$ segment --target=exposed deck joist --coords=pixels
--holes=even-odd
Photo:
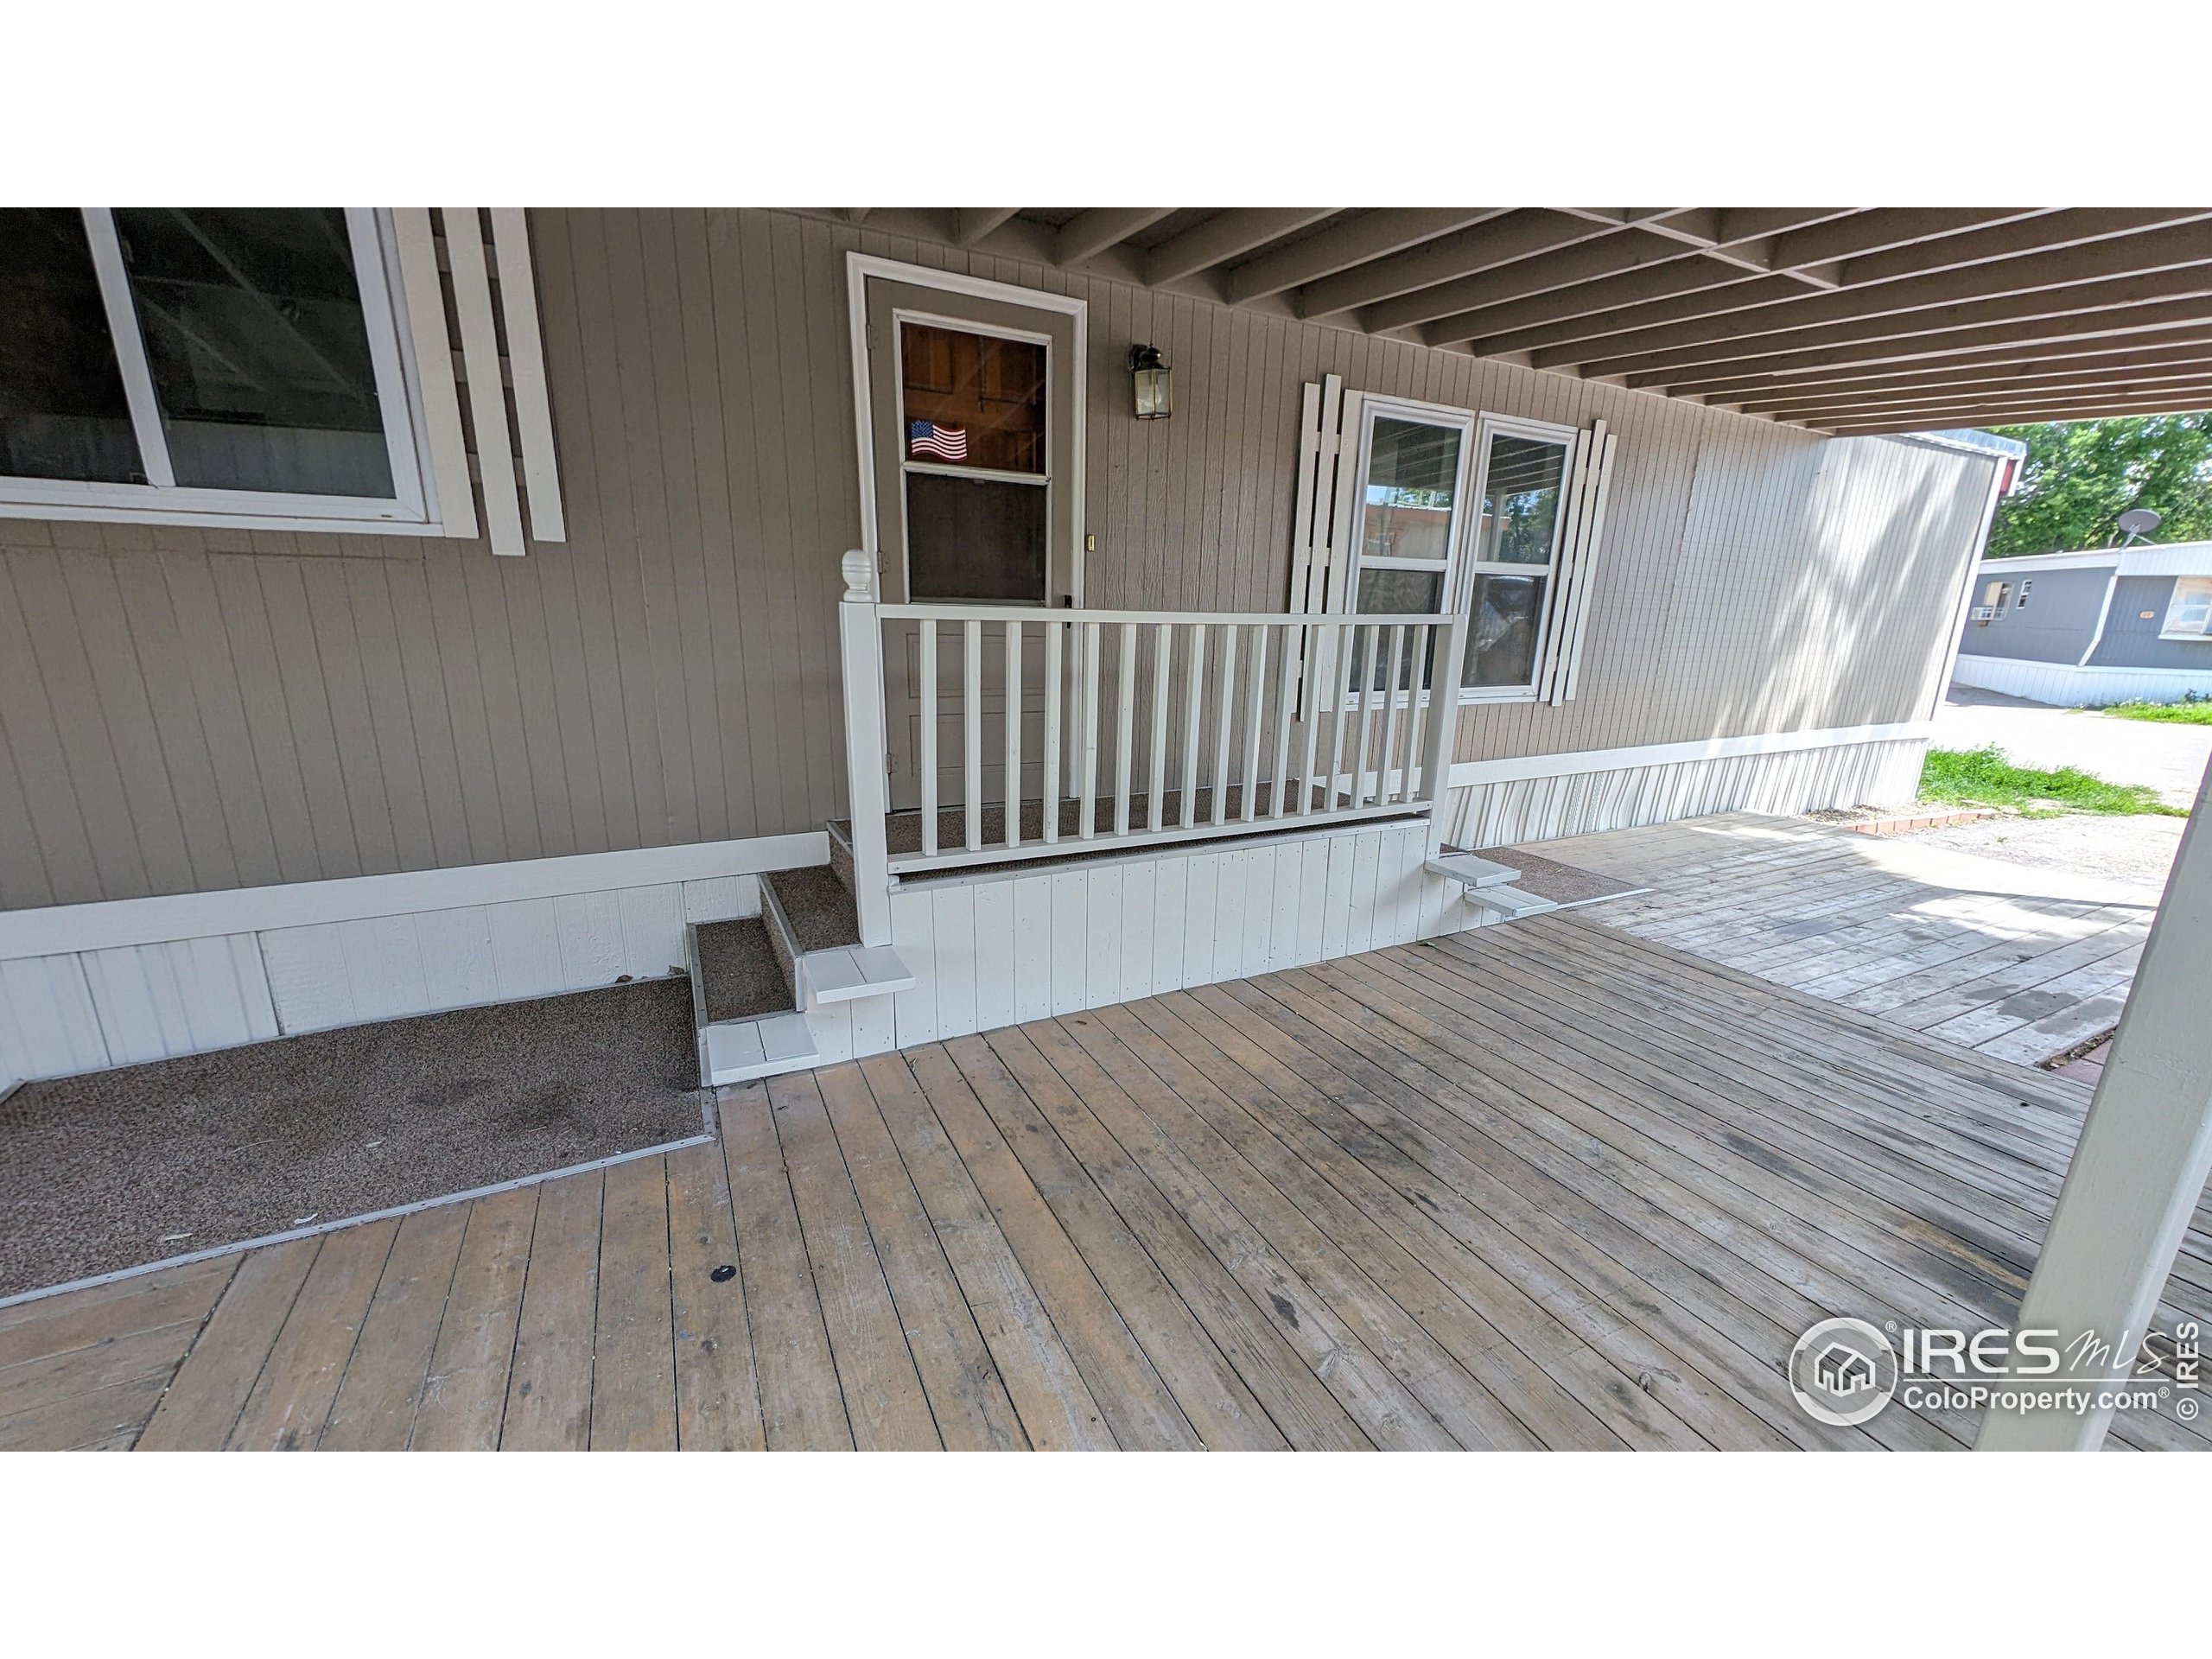
[[[848,220],[865,211],[871,228],[1363,331],[1729,407],[1826,432],[1886,431],[2205,407],[2203,386],[2171,376],[2129,382],[2140,397],[2080,401],[2067,395],[2112,383],[2065,373],[2119,347],[2160,348],[2157,330],[2212,329],[2212,210],[2183,208],[1492,208],[835,209]],[[1829,385],[1854,366],[1884,369],[1894,397],[1872,419],[1853,402],[1796,395]],[[2033,357],[2048,373],[1988,382],[1959,378],[1992,352]]]

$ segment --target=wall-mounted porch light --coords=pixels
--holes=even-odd
[[[1166,419],[1172,414],[1170,375],[1171,370],[1158,347],[1148,345],[1132,346],[1128,359],[1134,384],[1135,416],[1141,420]]]

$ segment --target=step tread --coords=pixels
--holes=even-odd
[[[810,996],[814,1001],[829,1002],[884,995],[912,988],[917,984],[915,975],[893,947],[850,945],[809,954],[802,960]]]
[[[1448,851],[1426,861],[1427,868],[1438,874],[1462,881],[1472,887],[1486,888],[1504,885],[1519,878],[1520,871],[1467,852]]]
[[[1478,888],[1469,887],[1464,895],[1468,901],[1511,918],[1544,912],[1560,907],[1556,901],[1509,886],[1500,885]]]
[[[763,879],[790,926],[798,955],[860,944],[857,908],[852,893],[827,864],[770,872]]]
[[[708,1026],[779,1013],[796,1013],[796,1003],[776,959],[765,923],[760,918],[744,918],[693,925],[694,947],[700,971],[702,995],[699,1005]]]
[[[821,1058],[818,1042],[804,1016],[794,1011],[753,1019],[715,1023],[704,1028],[702,1046],[702,1084],[716,1086],[817,1064]]]

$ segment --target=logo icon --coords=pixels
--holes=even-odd
[[[1835,1318],[1815,1325],[1799,1338],[1789,1357],[1788,1374],[1793,1395],[1802,1409],[1815,1421],[1834,1427],[1852,1427],[1869,1421],[1890,1402],[1899,1383],[1898,1358],[1886,1336],[1876,1325],[1855,1318]]]

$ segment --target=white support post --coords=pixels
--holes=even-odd
[[[875,559],[867,552],[855,550],[844,555],[841,566],[847,589],[839,609],[855,892],[861,944],[872,946],[891,944],[890,884],[885,823],[887,808],[885,721],[882,692],[882,642],[874,591]]]
[[[2208,774],[2184,833],[2128,1000],[2024,1299],[2017,1329],[2053,1332],[2064,1361],[2058,1375],[2012,1379],[2037,1392],[2073,1385],[2090,1391],[2126,1382],[2212,1168],[2212,1042],[2205,1029],[2205,985],[2212,980],[2212,836],[2204,833],[2208,809],[2212,809],[2212,774]],[[1977,1450],[2094,1450],[2106,1437],[2111,1410],[1999,1412],[1993,1409],[1983,1419]],[[2074,1363],[2085,1336],[2097,1344],[2081,1352],[2094,1363]]]
[[[1422,759],[1421,791],[1429,806],[1427,856],[1439,856],[1444,845],[1446,807],[1449,793],[1449,774],[1456,755],[1456,734],[1461,675],[1468,626],[1468,609],[1459,608],[1445,636],[1444,648],[1436,654],[1433,663]]]

